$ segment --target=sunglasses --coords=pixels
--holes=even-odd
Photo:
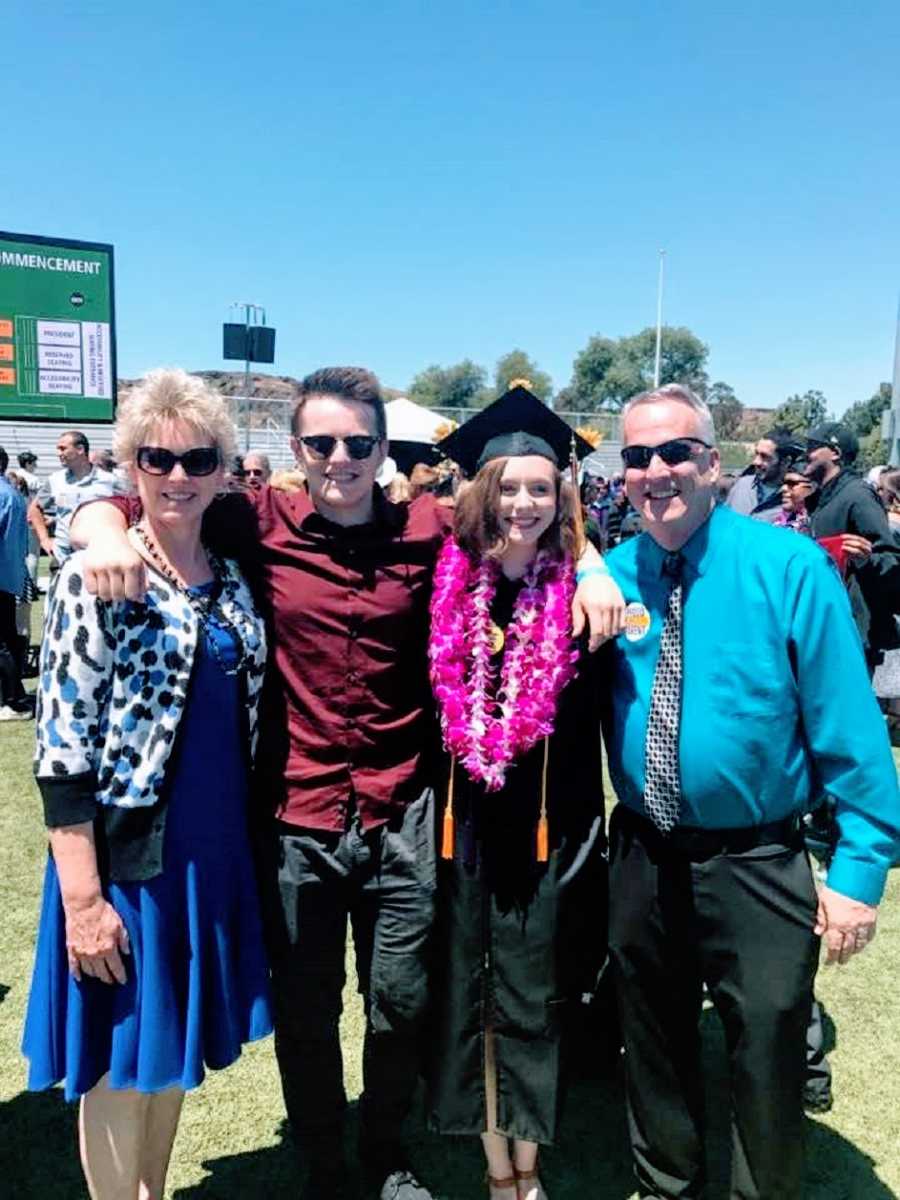
[[[138,468],[147,474],[158,476],[169,475],[176,465],[180,463],[186,475],[194,477],[208,476],[214,472],[220,464],[219,450],[214,447],[200,447],[189,450],[183,454],[177,455],[166,448],[150,446],[142,446],[137,450],[136,461]]]
[[[624,447],[621,452],[621,457],[626,468],[644,470],[649,467],[655,454],[668,466],[675,466],[696,457],[694,447],[698,446],[709,450],[709,445],[700,439],[687,437],[668,440],[656,446],[635,445]]]
[[[340,441],[345,446],[350,458],[359,461],[369,458],[375,447],[380,441],[380,437],[369,435],[351,435],[347,437],[338,437],[331,435],[308,435],[299,437],[299,441],[305,446],[317,457],[323,459],[330,458]]]

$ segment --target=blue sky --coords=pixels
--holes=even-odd
[[[775,405],[791,392],[820,388],[837,414],[891,376],[900,273],[898,241],[899,8],[894,0],[872,0],[861,13],[844,2],[778,4],[509,2],[172,3],[8,0],[4,6],[0,110],[5,114],[0,189],[0,229],[109,241],[116,247],[119,371],[127,377],[159,363],[221,368],[220,327],[232,300],[262,301],[279,333],[275,371],[297,375],[328,362],[362,363],[401,389],[424,366],[470,358],[490,368],[509,348],[522,347],[562,386],[588,336],[629,334],[654,323],[659,247],[667,249],[666,321],[690,327],[710,346],[710,377],[731,383],[745,404]]]

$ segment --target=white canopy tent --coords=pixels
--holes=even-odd
[[[400,397],[385,404],[388,440],[432,444],[437,430],[447,422],[447,418],[423,406],[418,405],[404,397]]]

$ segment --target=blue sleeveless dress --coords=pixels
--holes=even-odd
[[[177,1085],[187,1090],[202,1083],[205,1066],[218,1070],[238,1059],[243,1044],[272,1032],[268,971],[247,824],[248,765],[243,740],[237,675],[227,675],[222,664],[234,666],[238,651],[230,631],[207,625],[206,638],[200,637],[186,705],[168,772],[168,799],[162,874],[144,882],[108,884],[104,892],[127,928],[132,952],[124,958],[128,982],[109,985],[85,976],[77,983],[68,973],[63,906],[53,857],[48,858],[32,982],[23,1037],[23,1052],[29,1060],[28,1088],[37,1091],[64,1080],[66,1099],[76,1099],[108,1072],[110,1087],[155,1092]]]

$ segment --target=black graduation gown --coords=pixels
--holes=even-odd
[[[605,656],[581,653],[578,675],[562,693],[550,746],[547,794],[550,861],[539,864],[536,853],[544,746],[542,741],[509,768],[503,790],[489,794],[456,766],[454,788],[455,842],[453,859],[438,861],[438,911],[427,1111],[429,1127],[441,1133],[478,1134],[491,1127],[512,1137],[548,1144],[555,1140],[561,1102],[560,1047],[566,1004],[593,990],[606,952],[606,877],[598,680]],[[492,612],[496,624],[506,628],[520,585],[501,579]],[[447,758],[436,812],[441,815],[450,768]]]

